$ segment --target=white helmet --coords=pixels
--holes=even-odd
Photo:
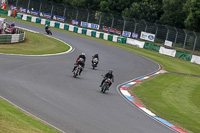
[[[82,53],[82,55],[85,55],[85,53]]]

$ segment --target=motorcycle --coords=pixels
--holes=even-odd
[[[52,35],[51,29],[50,28],[46,30],[46,31],[48,35]]]
[[[73,73],[73,77],[76,78],[79,74],[82,68],[81,64],[80,66],[79,64],[74,71]]]
[[[111,83],[111,79],[107,78],[103,84],[101,88],[101,92],[105,93],[105,91],[109,89]]]
[[[96,59],[95,57],[92,61],[92,66],[94,70],[95,68],[96,66],[97,68],[98,61],[97,57]]]

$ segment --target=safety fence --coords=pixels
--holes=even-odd
[[[99,31],[88,29],[81,27],[76,26],[68,24],[50,20],[37,17],[21,13],[18,13],[17,16],[18,19],[21,19],[27,21],[44,25],[46,25],[57,28],[73,32],[80,34],[102,39],[106,40],[120,43],[133,45],[138,47],[158,52],[161,54],[167,55],[173,57],[174,57],[188,61],[198,64],[200,64],[200,56],[193,55],[185,52],[172,49],[169,49],[165,47],[156,45],[153,43],[146,42],[137,40],[135,39],[124,37],[119,35],[115,35]]]
[[[200,51],[200,33],[195,32],[169,26],[145,21],[146,20],[138,20],[134,18],[128,18],[123,16],[96,11],[80,8],[74,7],[67,5],[62,4],[58,4],[51,2],[43,0],[44,1],[38,0],[8,0],[8,5],[13,5],[17,7],[19,9],[20,7],[28,9],[33,9],[34,11],[43,12],[47,13],[52,15],[52,14],[64,17],[66,23],[71,23],[73,19],[79,21],[79,24],[76,26],[80,26],[80,21],[97,24],[100,26],[100,32],[104,25],[105,26],[115,29],[123,31],[128,32],[132,33],[132,36],[129,36],[135,38],[135,34],[137,34],[139,39],[142,31],[150,33],[155,34],[155,42],[158,43],[162,44],[167,40],[173,42],[173,43],[172,47],[176,47],[180,48],[184,50],[189,50],[195,52],[196,52]]]

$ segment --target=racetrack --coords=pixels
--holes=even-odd
[[[160,68],[157,63],[141,56],[122,49],[98,42],[69,34],[53,31],[53,36],[71,45],[76,50],[73,52],[68,54],[38,57],[28,56],[0,55],[0,59],[1,63],[0,68],[0,95],[27,111],[67,133],[167,133],[174,132],[140,111],[128,102],[119,94],[117,86],[122,83],[127,81],[156,71]],[[115,81],[108,92],[105,94],[101,94],[99,86],[102,79],[101,75],[105,74],[111,67],[114,71]],[[81,76],[75,79],[73,78],[72,73],[73,65],[78,55],[83,52],[86,52],[86,66]],[[98,52],[100,57],[100,62],[96,70],[93,70],[91,66],[91,56]],[[44,33],[44,29],[26,24],[15,22],[16,25],[22,27]]]

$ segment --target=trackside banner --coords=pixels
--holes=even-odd
[[[125,31],[123,31],[122,36],[129,37],[131,36],[131,32]]]
[[[38,16],[39,14],[39,12],[37,11],[27,9],[27,14],[33,15],[34,16]]]
[[[77,20],[72,20],[72,24],[74,25],[78,25],[79,23],[79,21]]]
[[[81,21],[81,26],[84,27],[95,29],[99,30],[99,27],[101,27],[97,24],[90,23]]]
[[[19,12],[24,13],[26,13],[26,8],[24,8],[20,7]]]
[[[142,31],[140,36],[140,40],[141,39],[149,41],[154,42],[155,38],[155,34],[147,33]]]
[[[10,6],[10,10],[14,10],[18,7],[12,5]]]
[[[88,27],[88,23],[86,22],[81,21],[81,26],[84,27]]]
[[[66,18],[64,17],[59,16],[55,15],[53,15],[53,20],[63,22],[65,22]]]
[[[39,17],[46,18],[47,19],[51,19],[52,17],[52,15],[47,13],[40,12]]]

